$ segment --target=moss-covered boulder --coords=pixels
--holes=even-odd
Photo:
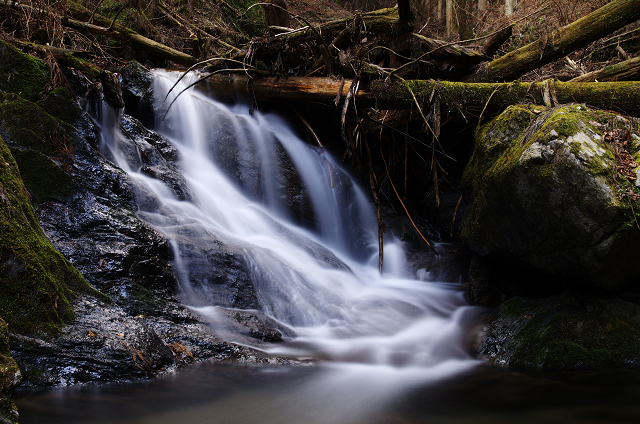
[[[478,356],[499,365],[552,368],[591,368],[601,366],[630,365],[640,366],[640,308],[637,304],[618,298],[595,298],[566,292],[546,299],[533,299],[514,297],[503,303],[488,317],[488,322],[481,331],[478,346]]]
[[[14,47],[0,39],[0,90],[6,93],[13,93],[18,95],[25,99],[33,101],[39,100],[49,80],[49,69],[43,62],[21,52]]]
[[[639,192],[635,183],[640,140],[630,120],[608,112],[591,110],[583,105],[574,104],[548,109],[537,106],[513,106],[477,132],[475,150],[463,176],[463,186],[468,204],[463,220],[462,236],[473,251],[487,258],[515,258],[561,281],[584,285],[592,285],[611,290],[619,290],[638,282],[640,275],[640,245],[637,241],[640,231],[636,212],[640,212]]]
[[[18,414],[15,405],[11,399],[12,392],[20,377],[20,372],[17,365],[11,356],[8,340],[9,338],[8,329],[6,324],[0,317],[0,423],[17,423],[18,419]]]
[[[72,265],[54,248],[42,232],[30,201],[29,195],[22,181],[17,165],[4,141],[0,140],[0,315],[10,326],[13,331],[23,333],[58,334],[61,323],[73,320],[74,314],[69,302],[75,297],[75,293],[89,290],[88,284]]]

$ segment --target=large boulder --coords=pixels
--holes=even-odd
[[[615,291],[629,287],[640,279],[640,246],[637,242],[640,231],[635,211],[640,212],[640,192],[636,183],[638,151],[640,147],[640,139],[631,120],[609,112],[593,110],[583,105],[574,104],[545,109],[538,106],[512,106],[477,133],[474,153],[464,173],[462,184],[468,204],[463,220],[462,235],[472,250],[485,258],[515,261],[572,285],[589,285]]]

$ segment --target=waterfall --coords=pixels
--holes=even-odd
[[[478,309],[467,305],[461,290],[454,285],[423,280],[417,275],[408,275],[401,243],[386,235],[384,272],[381,276],[377,268],[377,219],[367,196],[329,154],[300,140],[283,119],[272,114],[249,114],[246,107],[227,107],[191,89],[174,98],[190,80],[187,76],[164,102],[166,94],[177,79],[176,73],[155,71],[154,94],[158,110],[157,132],[166,137],[177,152],[180,175],[170,181],[182,181],[186,188],[178,193],[166,179],[154,178],[139,165],[144,161],[139,151],[125,148],[125,136],[118,129],[118,116],[105,117],[115,130],[104,137],[104,149],[137,183],[138,215],[152,225],[170,241],[175,251],[174,266],[186,304],[210,320],[215,329],[219,308],[236,306],[214,280],[221,271],[207,262],[215,250],[223,247],[228,263],[245,266],[255,296],[255,307],[291,331],[292,341],[260,347],[271,354],[311,356],[341,364],[381,366],[407,370],[414,378],[417,370],[435,375],[448,374],[475,364],[465,350],[465,338],[478,316]]]

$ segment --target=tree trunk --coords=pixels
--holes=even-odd
[[[640,19],[640,0],[615,0],[586,16],[566,26],[556,30],[535,42],[507,54],[481,67],[466,80],[470,82],[491,82],[512,81],[532,70],[561,58],[573,51],[599,39],[604,36]]]
[[[411,12],[410,0],[397,0],[399,17],[400,20],[410,21],[414,20]]]
[[[458,17],[459,25],[458,31],[460,40],[468,40],[474,38],[473,23],[473,17],[472,10],[473,4],[472,0],[458,0],[457,17]]]
[[[542,105],[549,99],[556,99],[558,104],[573,103],[584,103],[597,108],[612,110],[633,116],[640,116],[640,84],[634,82],[569,83],[549,80],[537,83],[467,83],[427,80],[409,80],[404,84],[398,81],[391,83],[378,80],[362,87],[351,97],[359,107],[375,107],[383,109],[410,109],[416,107],[409,86],[423,108],[433,96],[439,95],[439,102],[454,111],[460,108],[468,119],[481,116],[487,118],[501,111],[510,105],[521,103],[532,103]],[[311,78],[303,77],[281,78],[273,77],[253,79],[251,93],[247,83],[248,77],[241,75],[217,75],[211,76],[198,85],[199,89],[213,95],[218,99],[236,99],[238,94],[252,98],[253,94],[259,102],[291,102],[310,101],[333,105],[338,91],[343,100],[349,91],[352,81],[347,79],[342,86],[340,81],[329,78]]]
[[[454,0],[445,0],[445,29],[447,36],[453,33],[455,29],[455,18],[454,20],[455,15]]]
[[[263,8],[266,28],[267,27],[273,26],[278,27],[283,27],[285,28],[290,26],[290,18],[287,12],[287,3],[283,0],[264,0],[264,3],[269,3],[269,5],[266,4],[262,6]],[[275,5],[275,7],[270,5],[271,4]]]
[[[511,17],[516,8],[517,4],[517,0],[505,0],[505,14],[507,17]]]

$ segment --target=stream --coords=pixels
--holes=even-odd
[[[397,370],[334,366],[296,367],[263,367],[235,365],[201,364],[175,374],[153,381],[97,386],[71,387],[35,392],[20,392],[16,397],[21,423],[77,424],[84,423],[111,424],[170,424],[178,422],[197,424],[281,424],[441,424],[466,423],[509,424],[640,423],[640,372],[622,369],[610,370],[530,373],[493,369],[481,366],[432,383],[425,381],[418,383],[408,374],[403,382]]]
[[[283,120],[276,115],[248,114],[246,107],[227,107],[189,89],[167,107],[189,80],[189,76],[162,102],[177,77],[174,73],[155,71],[155,94],[161,116],[155,130],[167,137],[180,154],[179,168],[188,188],[189,200],[181,199],[165,183],[142,172],[136,152],[125,150],[117,112],[105,109],[102,116],[103,151],[138,184],[138,214],[172,243],[183,302],[209,322],[213,330],[228,340],[251,346],[251,340],[222,332],[220,308],[235,306],[202,271],[206,266],[199,252],[218,242],[244,257],[261,310],[290,334],[288,342],[254,346],[267,354],[319,359],[309,364],[282,367],[200,364],[153,381],[18,392],[16,397],[21,423],[264,423],[475,423],[604,422],[640,422],[640,409],[634,401],[640,394],[640,375],[631,371],[528,374],[490,368],[468,355],[468,337],[486,311],[467,304],[460,286],[431,280],[426,270],[408,276],[402,244],[390,234],[385,235],[384,273],[378,272],[377,219],[368,197],[326,151],[303,143]],[[220,158],[228,154],[230,139],[234,170]]]

